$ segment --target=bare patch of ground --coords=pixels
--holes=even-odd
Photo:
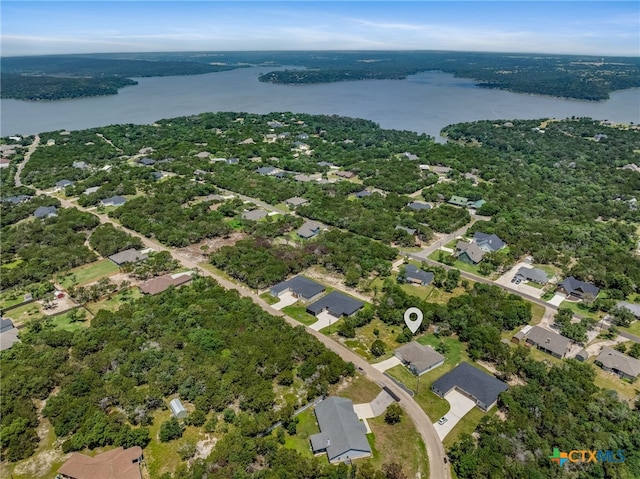
[[[240,240],[246,238],[247,235],[241,232],[233,232],[227,237],[222,237],[207,239],[202,241],[177,250],[182,255],[186,256],[191,261],[197,263],[208,261],[208,255],[217,250],[225,246],[232,246]]]
[[[338,273],[332,273],[318,267],[311,267],[302,273],[312,279],[318,280],[320,282],[328,285],[361,300],[369,302],[371,301],[371,297],[363,294],[354,288],[349,287],[344,284],[343,277]]]
[[[196,452],[192,460],[194,461],[198,459],[206,459],[209,455],[216,444],[218,440],[217,438],[213,437],[212,438],[210,434],[206,434],[206,439],[199,441],[196,445]]]

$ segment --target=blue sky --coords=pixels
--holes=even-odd
[[[640,5],[639,1],[540,1],[536,2],[516,1],[304,1],[125,1],[1,1],[0,5],[1,21],[1,52],[2,56],[65,53],[224,50],[312,50],[394,49],[563,53],[640,56]]]

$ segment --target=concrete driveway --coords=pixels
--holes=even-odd
[[[562,302],[566,299],[566,295],[556,293],[553,298],[548,301],[548,303],[553,305],[559,307]]]
[[[448,420],[447,422],[441,425],[436,422],[434,425],[436,432],[441,440],[445,438],[446,436],[461,419],[475,406],[475,402],[463,394],[454,389],[445,396],[445,399],[450,403],[450,409],[445,416]]]
[[[279,297],[280,301],[279,302],[272,305],[273,309],[280,310],[285,307],[293,304],[297,302],[298,299],[291,292],[287,292],[280,296]]]
[[[530,269],[531,265],[525,262],[519,262],[513,266],[510,270],[495,280],[495,283],[516,291],[538,298],[540,298],[544,292],[542,289],[531,286],[524,281],[523,281],[518,284],[511,282],[520,268],[521,267],[526,267]]]
[[[375,364],[371,365],[376,369],[381,372],[384,372],[389,369],[398,365],[402,364],[400,360],[395,356],[393,356],[390,358]]]
[[[319,331],[322,329],[335,323],[338,319],[329,313],[324,311],[317,315],[318,320],[309,327],[315,331]]]

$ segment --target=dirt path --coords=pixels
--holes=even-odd
[[[34,151],[36,150],[40,143],[40,136],[36,135],[33,142],[29,146],[27,151],[24,156],[24,160],[19,164],[14,179],[14,183],[16,187],[22,186],[21,177],[22,172],[24,167],[29,160]]]

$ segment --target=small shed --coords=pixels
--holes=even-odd
[[[177,418],[180,419],[186,418],[188,414],[186,410],[183,405],[179,399],[180,398],[176,398],[172,400],[171,401],[169,405],[169,406],[173,415]]]
[[[589,357],[589,353],[585,350],[584,349],[582,350],[576,354],[575,359],[581,362],[583,362],[587,361]]]

